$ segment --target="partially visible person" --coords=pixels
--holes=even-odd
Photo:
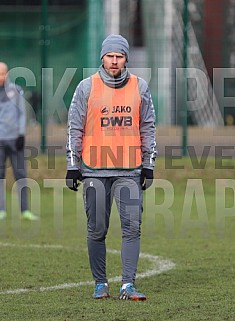
[[[28,207],[26,180],[26,166],[24,156],[26,120],[25,106],[24,105],[23,91],[21,87],[15,84],[10,82],[7,76],[8,71],[8,67],[5,62],[0,62],[0,220],[6,219],[7,214],[6,209],[6,203],[4,189],[5,188],[4,183],[7,159],[9,158],[12,166],[14,176],[18,186],[22,218],[33,221],[38,220],[38,217],[29,210]]]
[[[155,136],[155,112],[149,88],[144,80],[130,73],[126,66],[129,55],[129,45],[127,40],[120,35],[110,35],[103,41],[100,56],[102,64],[96,73],[80,82],[75,91],[68,116],[67,155],[67,165],[66,184],[72,191],[77,191],[79,184],[83,182],[84,205],[86,210],[88,235],[87,239],[90,267],[95,283],[93,298],[100,299],[109,297],[109,287],[106,272],[106,236],[108,231],[113,199],[115,199],[120,216],[122,233],[122,246],[121,250],[122,264],[122,283],[120,289],[120,299],[140,301],[146,300],[146,295],[137,291],[135,287],[135,281],[140,250],[141,220],[143,208],[143,192],[152,184],[154,176],[154,164],[157,154]]]

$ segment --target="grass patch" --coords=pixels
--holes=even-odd
[[[28,162],[28,176],[38,185],[32,193],[39,191],[40,197],[39,213],[41,217],[40,224],[17,221],[17,212],[13,213],[12,194],[13,180],[9,169],[7,175],[7,194],[8,216],[6,222],[0,222],[0,257],[1,261],[0,288],[1,320],[12,321],[66,321],[78,320],[95,321],[127,321],[131,320],[142,321],[170,320],[179,321],[235,321],[234,304],[234,288],[233,284],[235,260],[234,253],[235,249],[234,170],[230,168],[216,168],[214,159],[208,159],[203,169],[197,169],[190,159],[174,160],[174,166],[183,166],[183,169],[172,169],[164,158],[158,160],[155,174],[157,179],[145,196],[142,230],[141,252],[161,257],[172,261],[176,264],[175,268],[161,274],[137,280],[136,287],[145,293],[149,299],[145,302],[125,302],[117,300],[120,283],[110,283],[112,297],[107,300],[96,301],[92,299],[93,285],[47,291],[40,291],[40,289],[62,284],[92,281],[86,249],[86,220],[83,207],[82,192],[74,193],[65,188],[61,190],[45,186],[45,179],[56,182],[55,187],[62,187],[66,169],[64,157],[57,157],[54,163],[41,155],[37,160],[37,168]],[[107,239],[107,248],[120,250],[120,221],[114,206],[110,224],[110,229]],[[121,275],[121,264],[119,255],[108,253],[107,262],[107,270],[109,278]],[[145,271],[151,267],[151,261],[140,259],[139,272]],[[5,294],[6,290],[27,289],[31,292],[15,294]],[[226,167],[233,166],[232,160],[226,163]]]

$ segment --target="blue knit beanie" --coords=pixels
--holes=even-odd
[[[128,42],[125,38],[120,35],[116,35],[112,34],[113,35],[110,35],[103,41],[100,56],[100,60],[106,54],[110,52],[116,52],[118,53],[125,54],[128,62],[129,56],[129,46]]]

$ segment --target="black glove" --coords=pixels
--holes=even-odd
[[[78,191],[78,186],[79,188],[80,183],[83,179],[81,172],[77,169],[78,170],[69,170],[67,171],[66,180],[66,184],[68,188],[74,191]]]
[[[20,135],[16,140],[15,145],[17,150],[22,150],[24,148],[25,138],[23,135]]]
[[[142,190],[146,190],[148,188],[152,185],[154,176],[153,175],[153,170],[145,168],[142,168],[140,179],[140,183],[142,187]]]

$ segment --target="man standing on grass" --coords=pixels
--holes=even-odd
[[[19,195],[21,202],[20,207],[22,215],[22,218],[29,220],[36,220],[39,218],[28,210],[26,179],[26,166],[24,156],[24,149],[25,133],[26,119],[23,92],[20,86],[18,86],[10,82],[7,78],[8,68],[6,64],[0,61],[0,220],[5,219],[7,215],[6,210],[4,187],[4,183],[7,157],[9,158],[12,166],[15,179],[17,181],[19,190]]]
[[[120,289],[120,299],[141,300],[146,300],[146,296],[142,293],[137,292],[134,286],[140,250],[140,231],[143,202],[143,191],[152,184],[154,164],[156,156],[155,127],[155,117],[154,108],[147,83],[142,79],[134,75],[130,74],[126,66],[129,56],[129,45],[126,39],[119,35],[110,35],[103,41],[100,56],[102,63],[97,73],[79,83],[75,91],[68,114],[67,159],[67,167],[66,184],[72,190],[77,191],[79,184],[83,182],[84,203],[87,216],[88,236],[87,240],[90,265],[95,283],[93,298],[97,299],[109,297],[109,288],[106,273],[106,248],[105,241],[108,229],[113,196],[115,198],[120,216],[122,232],[122,285]]]

